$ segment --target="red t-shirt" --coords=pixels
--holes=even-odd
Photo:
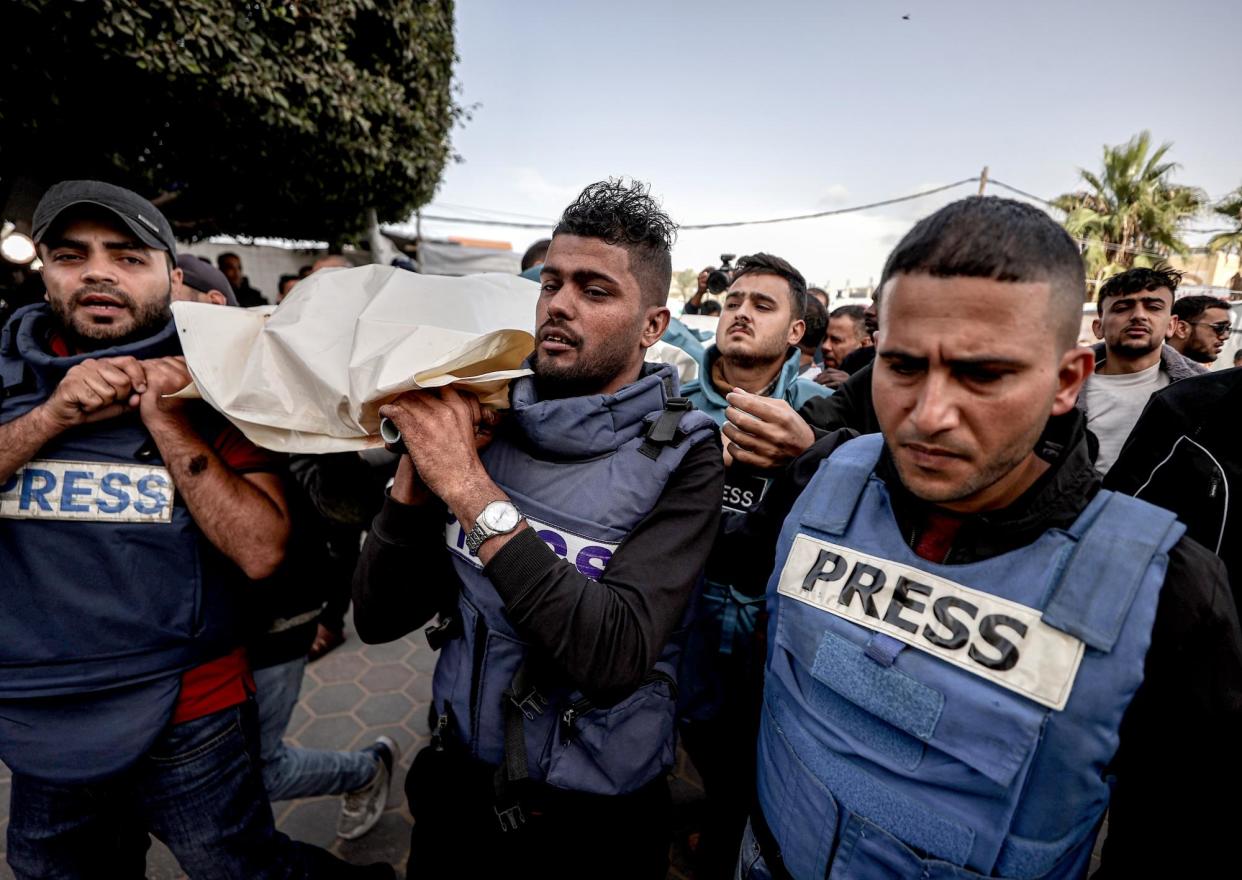
[[[963,522],[961,518],[944,513],[933,511],[926,514],[922,532],[919,536],[913,551],[921,558],[936,563],[944,563]]]
[[[178,724],[194,720],[242,703],[255,688],[244,649],[240,647],[230,653],[191,669],[183,673],[180,693],[171,723]],[[239,473],[276,470],[280,459],[278,455],[255,446],[233,425],[220,417],[221,428],[209,441],[213,449],[227,466]]]
[[[244,649],[240,647],[227,654],[188,670],[182,674],[181,688],[172,719],[173,724],[188,722],[244,702],[255,687]],[[204,438],[225,464],[236,472],[270,472],[278,469],[281,456],[253,445],[237,428],[222,417],[209,418],[205,420],[212,436]],[[61,336],[53,335],[48,338],[49,349],[57,356],[64,357],[73,354]]]

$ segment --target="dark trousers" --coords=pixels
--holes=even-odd
[[[218,880],[371,876],[373,872],[347,865],[325,851],[292,840],[276,830],[259,769],[257,723],[253,701],[166,729],[136,766],[115,779],[92,785],[58,785],[18,774],[13,774],[7,858],[18,880],[88,880],[127,880],[144,877],[148,830],[166,844],[191,880]]]
[[[517,830],[503,831],[495,810],[494,769],[472,759],[459,748],[436,749],[430,745],[417,755],[406,781],[406,796],[415,821],[407,876],[413,880],[450,877],[538,877],[542,880],[593,878],[637,880],[664,880],[668,865],[670,801],[667,780],[662,776],[633,794],[611,796],[584,794],[528,783],[518,791],[526,822]]]

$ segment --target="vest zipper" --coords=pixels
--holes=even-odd
[[[576,735],[576,722],[580,717],[596,708],[595,704],[588,698],[583,698],[574,702],[561,713],[560,720],[562,738],[566,744],[571,743]],[[654,669],[642,681],[636,691],[649,684],[659,681],[664,681],[669,686],[671,699],[675,702],[678,697],[678,689],[676,681],[666,673]]]

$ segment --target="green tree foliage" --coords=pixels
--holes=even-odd
[[[1233,228],[1213,235],[1208,242],[1208,248],[1214,251],[1236,252],[1242,255],[1242,186],[1230,193],[1213,206],[1213,212],[1228,222]]]
[[[1054,204],[1066,213],[1065,227],[1070,234],[1083,241],[1088,277],[1100,280],[1134,266],[1149,266],[1172,253],[1185,254],[1190,250],[1178,233],[1181,223],[1201,210],[1207,198],[1199,188],[1171,183],[1168,177],[1180,166],[1165,159],[1172,143],[1166,143],[1153,150],[1149,132],[1144,131],[1123,145],[1105,146],[1100,173],[1079,170],[1084,188],[1055,198]]]
[[[0,5],[0,32],[6,35],[0,78],[0,178],[23,175],[44,185],[69,177],[97,177],[130,186],[157,201],[183,236],[219,234],[341,240],[364,230],[366,208],[375,208],[381,220],[403,220],[432,196],[450,152],[449,132],[461,112],[453,100],[452,67],[454,61],[453,0],[84,0],[21,0]]]

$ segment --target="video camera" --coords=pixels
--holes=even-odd
[[[721,266],[710,271],[706,284],[708,292],[717,296],[727,290],[731,283],[734,268],[731,264],[737,254],[723,253],[721,257]]]

